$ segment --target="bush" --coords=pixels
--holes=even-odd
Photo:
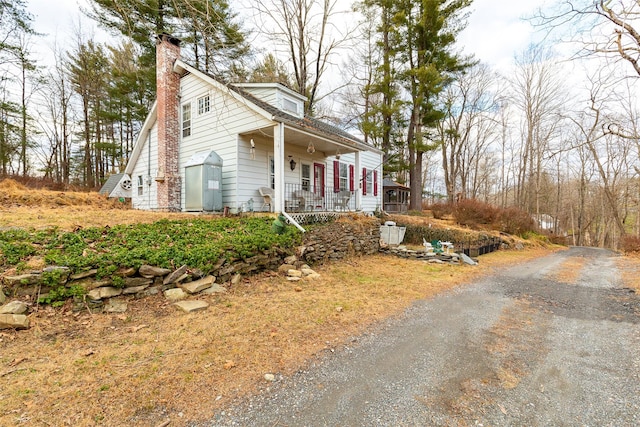
[[[498,210],[498,220],[499,230],[506,233],[516,235],[523,235],[524,233],[536,231],[536,224],[532,217],[526,212],[514,207]]]
[[[489,204],[473,199],[463,199],[454,206],[453,215],[455,219],[459,224],[469,226],[486,225],[490,225],[495,223],[498,216],[498,209]]]
[[[453,211],[452,205],[448,203],[434,203],[427,208],[431,211],[435,219],[443,219],[445,215],[451,215]]]
[[[640,253],[640,237],[632,235],[623,235],[621,241],[621,249],[626,253]]]

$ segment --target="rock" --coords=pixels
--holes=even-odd
[[[28,310],[28,305],[21,301],[12,301],[0,307],[0,314],[25,314]]]
[[[435,258],[434,259],[430,259],[427,261],[425,261],[429,263],[440,264],[445,264],[445,262],[439,259]]]
[[[295,269],[295,266],[292,264],[283,264],[278,267],[278,272],[286,275],[289,270],[294,269]]]
[[[231,284],[234,285],[238,285],[242,279],[242,275],[240,274],[236,274],[231,280]]]
[[[284,264],[295,264],[295,263],[298,259],[296,255],[290,255],[292,256],[287,256],[283,261]]]
[[[196,311],[204,310],[210,305],[206,302],[201,300],[190,300],[186,301],[180,301],[173,304],[180,309],[187,313],[195,312]]]
[[[463,263],[474,266],[477,265],[478,265],[478,263],[463,253],[461,253],[460,256],[462,260]]]
[[[4,293],[3,292],[2,288],[0,286],[0,305],[5,303],[6,299],[6,297]]]
[[[138,272],[141,276],[150,278],[155,277],[165,276],[171,273],[170,269],[163,268],[147,265],[143,265],[139,268]]]
[[[24,285],[30,285],[39,284],[41,276],[40,273],[29,273],[13,276],[4,276],[3,279],[4,283],[9,287],[14,287]]]
[[[308,276],[316,273],[315,271],[309,268],[301,268],[302,277],[303,276]]]
[[[171,283],[169,284],[174,284],[176,285],[185,280],[189,277],[189,274],[185,273],[176,279]]]
[[[295,282],[300,281],[301,279],[301,277],[288,277],[286,278],[288,281]]]
[[[126,277],[124,280],[124,284],[125,288],[134,287],[144,286],[148,286],[152,284],[153,280],[149,278],[139,277]]]
[[[109,277],[108,279],[96,280],[90,278],[86,278],[78,281],[73,284],[83,287],[86,291],[90,291],[97,288],[104,287],[108,286],[112,284],[112,281]]]
[[[92,269],[82,272],[80,272],[73,274],[69,277],[72,280],[77,280],[84,279],[86,278],[95,276],[97,273],[97,269]]]
[[[137,271],[135,268],[131,267],[120,267],[115,273],[115,275],[122,277],[130,277],[135,275]]]
[[[223,293],[227,291],[227,289],[219,284],[213,283],[212,286],[204,290],[202,293],[208,295],[216,293]]]
[[[305,277],[307,278],[305,279],[316,280],[322,277],[321,276],[321,275],[315,272],[311,274]]]
[[[96,288],[88,292],[87,296],[93,300],[98,300],[112,297],[121,295],[124,291],[122,289],[113,287],[99,287],[101,288]]]
[[[128,307],[127,303],[123,300],[115,298],[111,298],[104,306],[104,312],[111,313],[125,313]]]
[[[195,281],[179,285],[183,290],[191,294],[194,294],[202,291],[212,286],[215,280],[214,276],[210,275],[206,277]]]
[[[165,297],[169,300],[173,302],[179,301],[184,299],[188,296],[182,289],[178,288],[172,288],[174,289],[169,289],[165,291],[164,292]]]
[[[125,295],[136,294],[143,291],[149,287],[149,285],[143,285],[139,286],[133,287],[128,287],[123,289],[123,294]]]
[[[23,314],[0,314],[0,329],[25,329],[29,328],[29,320],[27,316]]]
[[[187,270],[187,266],[185,265],[180,266],[178,269],[171,273],[163,280],[163,284],[165,285],[175,283],[179,279],[185,274]]]
[[[524,250],[524,245],[520,242],[519,242],[515,244],[514,248],[517,250]]]
[[[297,277],[299,278],[303,276],[303,275],[302,271],[293,269],[291,269],[287,271],[287,276],[290,277]]]
[[[274,382],[275,380],[275,375],[270,373],[266,373],[264,376],[264,379],[267,381]]]

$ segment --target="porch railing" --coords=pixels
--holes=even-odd
[[[291,184],[285,184],[285,212],[311,212],[334,211],[355,211],[355,196],[354,192],[347,190],[334,191],[333,188],[322,187],[314,187],[313,185]]]

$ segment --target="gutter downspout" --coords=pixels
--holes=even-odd
[[[306,230],[298,223],[287,213],[285,211],[281,211],[282,215],[291,223],[295,226],[302,232],[306,232]]]

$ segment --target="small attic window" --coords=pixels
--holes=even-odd
[[[282,100],[283,110],[294,114],[297,115],[299,114],[299,104],[296,102],[292,100],[287,98],[283,98]]]
[[[208,94],[197,99],[198,107],[198,115],[202,115],[209,112],[210,110],[210,97]]]

